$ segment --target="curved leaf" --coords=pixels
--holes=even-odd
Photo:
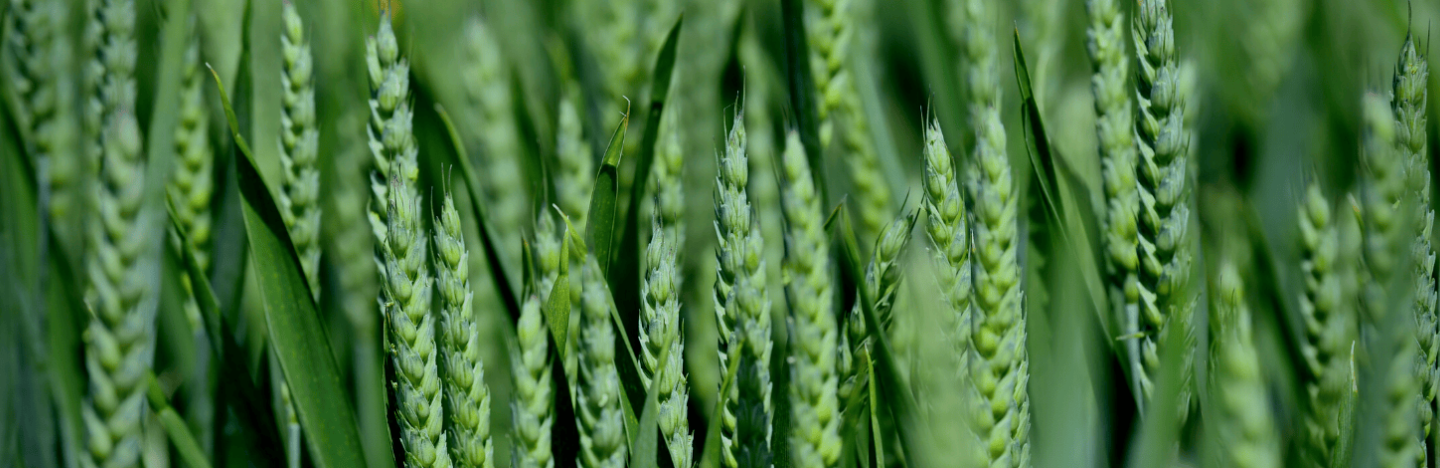
[[[186,423],[170,405],[152,372],[146,371],[146,378],[148,387],[147,398],[152,410],[159,418],[160,423],[182,460],[192,468],[211,468],[203,451]]]
[[[592,246],[603,276],[609,278],[611,255],[613,248],[614,228],[619,186],[618,167],[623,156],[624,142],[630,116],[628,108],[615,130],[608,145],[596,177],[587,216],[588,224],[585,228],[587,241]]]
[[[676,49],[684,18],[682,14],[672,27],[657,56],[652,82],[651,100],[642,139],[634,169],[634,177],[629,196],[629,203],[621,233],[620,252],[640,252],[642,248],[640,244],[641,233],[639,218],[644,200],[648,199],[647,192],[661,118],[663,113],[675,62]],[[641,275],[639,262],[623,261],[618,264],[608,279],[614,293],[617,306],[628,313],[623,314],[626,328],[632,330],[638,330],[638,313],[627,312],[639,310],[639,289],[637,283]]]
[[[248,241],[251,264],[263,301],[269,340],[291,391],[292,399],[307,441],[311,458],[320,467],[352,467],[365,466],[353,410],[348,404],[342,380],[311,293],[300,271],[300,263],[268,185],[256,167],[219,78],[212,70],[232,133],[244,158],[237,158],[238,180],[242,197],[242,211]]]

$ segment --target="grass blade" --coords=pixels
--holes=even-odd
[[[634,179],[629,196],[629,205],[622,228],[619,252],[641,252],[639,219],[643,202],[648,199],[647,191],[661,119],[667,98],[676,58],[676,51],[684,19],[682,14],[672,27],[658,54],[654,68],[650,103],[646,122],[634,169]],[[639,311],[639,289],[637,283],[641,274],[639,262],[624,261],[619,263],[613,273],[607,277],[620,310]],[[638,313],[628,313],[623,314],[627,330],[638,330]]]
[[[545,303],[543,305],[543,314],[547,322],[556,351],[562,357],[558,361],[563,364],[569,357],[564,355],[568,336],[568,325],[570,320],[571,306],[569,272],[570,242],[562,240],[560,253],[559,272]],[[561,239],[569,239],[573,232],[568,219],[561,211],[561,216],[565,219],[566,229]],[[554,294],[557,290],[561,294]]]
[[[484,205],[480,200],[484,200],[477,177],[468,157],[463,143],[450,116],[438,102],[434,107],[443,124],[455,151],[443,153],[455,159],[446,162],[454,166],[458,166],[465,183],[468,194],[474,202],[470,203],[476,220],[483,251],[491,270],[491,279],[509,314],[512,325],[520,316],[520,303],[517,291],[509,281],[497,244],[496,234],[488,222],[489,218]]]
[[[160,423],[180,457],[190,468],[207,468],[211,466],[193,434],[191,434],[188,425],[171,406],[167,400],[154,375],[147,371],[148,390],[147,397],[152,410],[159,416]]]
[[[219,77],[214,75],[233,136],[243,155],[237,162],[243,214],[252,265],[266,265],[267,268],[254,270],[264,302],[269,339],[291,390],[292,398],[309,446],[310,457],[321,467],[347,467],[364,466],[358,429],[353,411],[348,404],[342,381],[311,293],[301,274],[299,261],[269,187],[257,168],[242,134]]]
[[[618,167],[623,156],[624,142],[630,116],[628,107],[615,130],[605,151],[602,163],[596,176],[594,188],[591,196],[587,219],[586,234],[587,242],[591,245],[604,277],[610,278],[611,255],[613,248],[614,228],[619,186]]]
[[[665,452],[665,457],[669,457],[668,450],[662,451],[660,441],[658,421],[658,394],[660,387],[657,382],[646,391],[645,402],[638,422],[639,426],[638,434],[632,442],[631,447],[631,466],[638,468],[653,468],[658,466],[658,452]],[[667,362],[670,354],[670,348],[666,347],[661,353],[659,362]]]
[[[1024,141],[1035,177],[1041,188],[1046,213],[1057,228],[1052,231],[1059,233],[1071,252],[1088,252],[1075,255],[1084,285],[1089,291],[1088,295],[1106,336],[1114,338],[1119,334],[1105,303],[1108,299],[1099,271],[1100,260],[1095,256],[1101,249],[1089,239],[1098,239],[1098,228],[1086,202],[1089,190],[1051,143],[1033,89],[1032,82],[1017,28],[1014,33],[1015,73],[1022,103],[1022,120]],[[1126,356],[1123,341],[1111,340],[1108,345],[1117,356]],[[1132,364],[1126,357],[1120,361],[1128,373]]]
[[[721,455],[721,422],[724,408],[727,403],[728,390],[734,383],[738,370],[738,359],[731,359],[728,364],[726,372],[718,393],[715,407],[711,411],[707,422],[706,438],[699,464],[699,468],[719,468],[722,464]]]
[[[188,248],[188,235],[172,209],[170,234],[179,239],[179,243],[169,242],[169,251],[178,258],[191,279],[196,300],[211,347],[212,361],[220,363],[218,370],[220,375],[230,376],[225,383],[234,390],[237,414],[248,431],[256,438],[257,454],[262,456],[261,460],[270,466],[278,466],[284,462],[280,456],[284,445],[273,428],[277,427],[268,391],[260,390],[255,378],[259,369],[251,369],[245,359],[246,353],[233,338],[232,330],[221,311],[206,273],[200,268],[194,252]]]

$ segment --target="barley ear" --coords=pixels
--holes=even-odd
[[[392,410],[400,428],[399,437],[407,468],[442,468],[451,466],[450,454],[443,428],[442,394],[436,353],[435,316],[430,313],[432,285],[427,259],[427,237],[423,226],[421,196],[417,187],[418,151],[411,129],[412,112],[409,106],[408,62],[399,55],[399,47],[387,16],[382,16],[377,34],[367,40],[367,57],[372,93],[371,103],[370,146],[378,171],[372,177],[372,211],[370,219],[377,239],[377,263],[382,283],[379,304],[390,333],[388,347],[396,372],[391,383],[395,404]]]
[[[1086,0],[1086,8],[1090,22],[1087,29],[1087,48],[1093,72],[1091,82],[1096,118],[1096,132],[1100,157],[1104,208],[1101,218],[1104,265],[1113,322],[1123,324],[1120,333],[1131,337],[1139,331],[1138,250],[1138,216],[1140,204],[1136,178],[1137,152],[1134,140],[1131,94],[1127,81],[1130,68],[1125,39],[1126,23],[1120,0]],[[1132,389],[1137,395],[1145,394],[1144,388],[1152,387],[1151,377],[1145,374],[1139,363],[1139,344],[1131,341],[1127,346],[1131,367],[1135,368]]]
[[[869,127],[869,116],[863,108],[850,56],[859,32],[857,26],[866,18],[853,10],[855,2],[844,0],[807,0],[805,27],[811,48],[810,61],[818,97],[817,116],[820,122],[821,148],[828,148],[835,135],[843,137],[844,159],[848,167],[860,219],[859,234],[861,239],[874,239],[890,216],[891,194]]]
[[[627,451],[620,381],[616,364],[616,337],[611,319],[613,305],[608,288],[593,257],[588,257],[581,270],[581,282],[583,286],[580,321],[581,325],[577,390],[575,403],[576,423],[581,437],[577,465],[586,468],[621,468],[625,466]]]
[[[1149,379],[1159,375],[1162,351],[1170,327],[1181,327],[1180,342],[1173,344],[1185,348],[1181,373],[1184,381],[1177,410],[1183,420],[1189,413],[1194,341],[1192,316],[1198,300],[1189,283],[1194,243],[1189,228],[1191,214],[1190,201],[1191,131],[1185,121],[1188,91],[1180,82],[1181,68],[1173,32],[1173,20],[1168,0],[1141,0],[1131,27],[1139,65],[1136,69],[1135,94],[1139,112],[1134,123],[1139,157],[1136,170],[1139,200],[1138,225],[1139,266],[1138,277],[1139,323],[1143,397],[1148,399],[1155,383]]]
[[[451,194],[446,193],[444,203],[434,223],[436,283],[440,298],[440,333],[441,361],[444,371],[445,412],[449,421],[451,458],[458,466],[490,468],[494,466],[493,449],[490,434],[490,392],[484,381],[484,364],[480,358],[482,336],[473,307],[473,293],[469,279],[469,253],[465,243],[460,217]]]
[[[1357,338],[1357,286],[1356,270],[1360,246],[1359,226],[1354,216],[1334,212],[1318,186],[1313,183],[1308,187],[1298,211],[1302,256],[1301,264],[1304,286],[1299,302],[1305,328],[1305,341],[1302,345],[1304,364],[1314,377],[1306,383],[1307,407],[1303,431],[1307,461],[1312,467],[1328,467],[1341,434],[1340,407],[1349,389],[1348,355],[1351,345]]]
[[[763,241],[746,189],[749,178],[743,110],[737,110],[719,161],[716,195],[717,271],[713,294],[720,338],[720,368],[727,368],[729,360],[739,360],[736,384],[728,389],[722,427],[723,459],[727,467],[748,466],[768,466],[771,461],[771,380],[769,366],[772,349],[770,308],[763,251]]]
[[[1276,436],[1276,425],[1268,405],[1269,400],[1258,351],[1252,337],[1251,314],[1246,302],[1241,273],[1233,262],[1224,261],[1219,270],[1212,301],[1210,323],[1210,389],[1212,425],[1215,451],[1225,466],[1281,467],[1280,442]]]
[[[787,229],[784,270],[787,280],[786,295],[789,303],[790,382],[791,434],[786,434],[795,466],[819,468],[836,466],[841,452],[839,401],[837,395],[836,354],[839,342],[838,329],[833,311],[833,294],[828,237],[823,225],[824,215],[808,161],[797,132],[790,131],[786,139],[785,150],[781,155],[782,197]]]
[[[1408,257],[1414,244],[1413,218],[1417,202],[1414,192],[1408,190],[1405,171],[1406,159],[1398,152],[1396,122],[1389,104],[1376,94],[1368,93],[1363,102],[1363,139],[1361,161],[1361,177],[1365,275],[1362,302],[1362,334],[1365,338],[1365,352],[1372,365],[1363,367],[1361,395],[1371,395],[1370,410],[1362,416],[1362,427],[1377,428],[1381,433],[1371,442],[1379,446],[1357,448],[1357,452],[1376,457],[1375,466],[1412,466],[1423,454],[1420,418],[1416,411],[1417,397],[1423,389],[1415,368],[1419,356],[1413,312],[1414,268]]]
[[[1408,189],[1415,198],[1413,259],[1415,287],[1414,306],[1419,354],[1415,372],[1419,375],[1422,389],[1417,408],[1420,415],[1423,434],[1427,436],[1431,433],[1437,389],[1440,377],[1436,357],[1440,352],[1440,327],[1437,327],[1435,269],[1436,255],[1432,242],[1434,211],[1431,207],[1431,182],[1427,135],[1427,101],[1428,67],[1426,59],[1417,48],[1412,36],[1407,35],[1397,63],[1394,77],[1391,106],[1396,119],[1396,141],[1400,155],[1405,159]],[[1420,453],[1422,463],[1426,454]]]
[[[277,202],[298,255],[310,290],[317,300],[320,294],[319,273],[320,248],[319,241],[321,209],[319,203],[320,190],[318,162],[318,145],[319,135],[316,120],[313,61],[303,22],[295,5],[285,1],[283,8],[284,31],[281,37],[282,53],[282,66],[281,81],[283,89],[279,153],[283,171],[282,188],[277,197]]]
[[[142,206],[146,171],[141,130],[135,115],[135,67],[136,45],[134,35],[135,4],[130,0],[111,0],[94,4],[86,27],[98,49],[88,68],[93,75],[88,118],[95,124],[94,140],[88,142],[99,164],[97,184],[91,193],[97,217],[107,222],[89,224],[89,239],[84,262],[87,278],[86,303],[92,311],[84,336],[86,369],[89,380],[88,391],[81,408],[87,440],[82,462],[92,466],[134,467],[140,464],[146,386],[139,370],[148,369],[154,364],[156,292],[149,282],[135,280],[146,276],[147,262],[158,262],[150,242],[136,240],[146,237],[141,231],[145,217],[156,215]]]
[[[663,209],[652,214],[651,240],[643,254],[643,276],[641,280],[642,307],[640,333],[642,379],[647,387],[659,385],[658,395],[660,431],[674,466],[687,468],[692,465],[693,439],[688,420],[688,381],[684,366],[684,335],[681,327],[680,288],[680,271],[677,259],[678,249],[674,234],[665,231]],[[663,207],[665,202],[656,203]],[[664,195],[657,194],[657,200]]]
[[[15,118],[26,137],[23,146],[27,154],[33,155],[41,182],[49,185],[48,213],[66,251],[78,256],[84,246],[85,234],[82,223],[90,209],[90,185],[94,176],[91,163],[85,160],[79,146],[80,129],[75,82],[71,70],[75,49],[70,35],[71,11],[67,3],[39,0],[9,0],[6,28],[10,31],[3,47],[12,54],[4,63],[3,75],[15,97]]]
[[[511,369],[514,387],[511,414],[513,419],[514,441],[512,457],[513,466],[520,468],[554,468],[554,461],[551,448],[551,433],[554,422],[554,386],[550,370],[551,357],[547,340],[547,329],[543,322],[540,297],[533,294],[528,296],[523,304],[516,330],[519,352],[511,355]]]

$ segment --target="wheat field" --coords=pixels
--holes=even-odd
[[[49,468],[211,467],[598,468],[1440,467],[1440,336],[1432,179],[1440,146],[1440,78],[1431,74],[1440,2],[1397,0],[0,0],[0,467]]]

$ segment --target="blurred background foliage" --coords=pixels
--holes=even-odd
[[[586,11],[595,0],[294,0],[307,22],[314,53],[323,187],[365,186],[364,115],[368,95],[363,44],[384,8],[393,12],[403,54],[412,60],[423,188],[461,184],[437,155],[453,151],[432,104],[451,109],[472,157],[483,173],[486,157],[466,93],[463,26],[473,17],[487,22],[502,47],[509,73],[523,164],[518,169],[533,214],[554,203],[556,109],[566,83],[573,78],[582,87],[584,131],[598,161],[621,109],[643,115],[651,63],[659,43],[679,13],[685,17],[670,100],[682,127],[687,207],[683,305],[694,421],[705,421],[719,385],[710,285],[714,280],[712,186],[726,119],[744,106],[768,112],[776,135],[795,124],[786,93],[786,63],[779,1],[766,0],[659,0],[638,3],[636,40],[649,44],[639,61],[643,77],[621,95],[607,94],[601,85],[603,69]],[[1257,283],[1250,285],[1257,343],[1276,415],[1281,422],[1299,420],[1303,389],[1298,341],[1302,332],[1295,294],[1300,288],[1296,214],[1306,181],[1317,180],[1333,200],[1353,187],[1363,91],[1388,89],[1395,58],[1406,32],[1413,32],[1435,66],[1431,28],[1440,18],[1440,2],[1391,0],[1174,0],[1176,40],[1183,58],[1193,63],[1193,115],[1201,229],[1209,253],[1237,248],[1252,253]],[[73,435],[84,373],[65,364],[80,349],[78,326],[86,320],[79,310],[28,321],[44,304],[78,300],[80,292],[41,273],[76,266],[36,247],[46,237],[33,180],[20,159],[6,157],[0,171],[0,329],[9,335],[0,340],[0,463],[35,466],[24,432],[49,430],[59,441],[40,436],[38,443],[65,444]],[[1084,252],[1057,251],[1042,261],[1028,252],[1029,326],[1037,466],[1105,466],[1125,464],[1140,432],[1137,413],[1110,345],[1070,264]],[[854,52],[863,71],[857,81],[896,201],[920,194],[922,130],[928,115],[939,116],[953,152],[965,161],[970,138],[958,98],[955,60],[940,0],[852,0],[863,13]],[[1010,39],[1016,30],[1026,51],[1037,100],[1055,149],[1088,185],[1090,199],[1074,202],[1097,207],[1101,196],[1082,0],[1019,0],[1005,3],[990,23],[1000,48],[1003,116],[1021,193],[1032,193],[1031,158],[1026,154]],[[195,0],[204,58],[231,92],[242,129],[267,180],[280,179],[280,158],[276,142],[280,107],[280,0],[244,0]],[[231,137],[224,125],[210,125],[218,161],[211,281],[219,304],[245,342],[251,369],[263,368],[265,324],[248,267]],[[167,392],[177,392],[195,364],[195,345],[183,319],[176,258],[164,268],[156,373]],[[494,402],[497,466],[509,466],[509,395],[504,334],[514,332],[498,302],[477,305],[495,334],[485,355]],[[351,362],[349,340],[365,339],[345,317],[338,233],[326,228],[322,305],[338,363]],[[163,0],[137,0],[139,121],[149,122],[154,109]],[[233,420],[215,446],[220,466],[260,464],[245,447],[258,443]],[[915,310],[928,311],[928,264],[921,249],[911,249],[907,290]],[[0,113],[0,152],[21,153],[14,120]],[[365,433],[371,464],[390,456],[386,434]],[[1440,146],[1440,99],[1430,99],[1431,165]],[[849,192],[843,164],[828,164],[825,176],[836,194]],[[909,329],[925,331],[934,314],[917,313]],[[632,118],[627,141],[639,143],[644,121]],[[932,336],[916,331],[912,345],[920,357]],[[213,122],[224,121],[218,98],[209,98]],[[1297,423],[1284,423],[1282,440],[1295,441]],[[746,53],[742,36],[750,36],[759,54]],[[1430,95],[1440,95],[1440,79],[1430,76]],[[1238,230],[1248,245],[1225,245]],[[78,36],[84,15],[73,15],[72,30]],[[768,101],[755,101],[756,88],[768,88]],[[533,233],[529,223],[504,228]],[[1200,437],[1193,426],[1179,436]]]

